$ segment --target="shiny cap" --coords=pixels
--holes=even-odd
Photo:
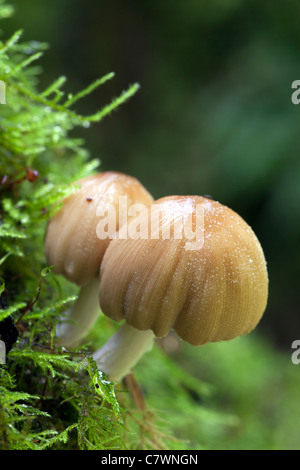
[[[237,213],[216,201],[200,196],[171,196],[157,200],[138,216],[141,237],[130,237],[112,240],[104,256],[100,271],[100,303],[103,313],[117,321],[124,319],[132,326],[141,330],[151,329],[158,338],[164,336],[173,328],[182,339],[194,345],[231,339],[249,332],[257,325],[266,308],[268,293],[268,277],[265,258],[260,244],[252,229]],[[159,223],[160,232],[153,237],[150,227],[158,205],[160,214]],[[198,236],[199,244],[190,249],[191,235],[192,229]],[[178,220],[182,221],[182,235],[180,239],[180,224]],[[191,231],[184,230],[189,222]]]

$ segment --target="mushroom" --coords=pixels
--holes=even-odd
[[[53,266],[53,273],[62,275],[67,279],[81,287],[78,298],[68,314],[69,322],[59,324],[57,329],[58,343],[66,347],[74,346],[91,328],[100,310],[98,297],[99,289],[99,268],[105,251],[114,232],[127,222],[127,207],[137,203],[148,205],[152,202],[153,198],[140,182],[135,178],[118,172],[105,172],[86,177],[74,183],[79,188],[64,200],[62,207],[48,223],[45,241],[45,253],[48,264]],[[109,225],[106,232],[104,225]],[[108,221],[104,216],[108,213]],[[98,226],[102,223],[101,230]]]
[[[135,228],[139,224],[139,230],[130,237],[115,236],[105,253],[100,270],[100,302],[102,312],[113,320],[125,322],[103,347],[93,354],[98,366],[113,381],[120,381],[145,352],[151,349],[155,337],[162,338],[173,329],[181,339],[195,346],[232,339],[250,332],[259,322],[266,308],[268,292],[268,277],[265,258],[260,243],[249,225],[233,210],[209,198],[198,196],[169,196],[157,200],[131,222]]]

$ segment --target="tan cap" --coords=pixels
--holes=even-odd
[[[119,230],[118,221],[119,200],[120,196],[126,196],[128,205],[139,203],[147,205],[153,201],[152,196],[136,178],[117,172],[104,172],[86,177],[73,184],[80,186],[78,190],[66,198],[61,209],[49,222],[45,241],[45,252],[48,264],[53,266],[53,271],[57,274],[61,274],[71,281],[83,286],[98,274],[101,261],[104,253],[111,238],[100,239],[96,232],[99,221],[99,213],[103,213],[111,205],[116,209],[116,230]]]
[[[266,308],[268,292],[268,277],[264,255],[260,243],[251,228],[237,213],[216,201],[200,196],[170,196],[155,201],[139,218],[140,236],[112,240],[104,256],[100,271],[100,302],[102,311],[113,320],[119,321],[125,318],[126,322],[133,327],[140,330],[152,330],[158,338],[164,336],[173,328],[182,339],[194,345],[231,339],[249,332],[257,325]],[[151,227],[158,204],[160,213],[159,234]],[[197,244],[191,250],[191,231],[185,230],[188,223],[199,239]],[[181,239],[179,231],[181,219],[183,229]]]

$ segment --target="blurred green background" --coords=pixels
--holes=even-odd
[[[89,96],[76,108],[79,112],[92,113],[134,82],[140,83],[141,89],[131,100],[102,122],[76,133],[82,135],[92,156],[101,159],[100,169],[123,171],[138,177],[156,198],[170,194],[207,194],[238,212],[254,229],[264,249],[269,268],[270,288],[268,308],[261,322],[250,340],[249,355],[238,360],[243,345],[203,349],[202,369],[196,373],[223,390],[227,409],[245,419],[244,432],[239,428],[242,439],[230,431],[225,440],[217,441],[216,447],[227,446],[300,447],[297,428],[299,413],[297,398],[300,387],[300,367],[291,363],[291,343],[300,336],[300,107],[291,103],[292,82],[300,78],[300,2],[295,0],[197,0],[174,1],[158,0],[53,0],[46,2],[35,0],[14,0],[15,15],[3,23],[6,37],[20,27],[24,29],[24,39],[45,42],[50,46],[41,60],[41,89],[60,75],[67,75],[69,92],[78,91],[100,76],[112,71],[116,73],[116,78]],[[252,393],[264,400],[264,406],[256,407],[257,399],[247,405],[247,399]],[[227,390],[229,377],[245,388]],[[213,361],[210,370],[206,373],[206,361]],[[191,362],[191,370],[195,373],[197,366]],[[245,366],[250,375],[244,375]],[[219,350],[220,360],[215,359]]]

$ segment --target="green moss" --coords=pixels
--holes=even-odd
[[[18,31],[10,39],[0,41],[0,79],[5,83],[6,103],[1,105],[0,129],[0,176],[1,180],[0,235],[1,323],[11,317],[19,330],[18,340],[10,345],[11,349],[6,355],[6,363],[0,367],[0,449],[31,449],[58,448],[100,449],[110,447],[123,447],[123,419],[113,385],[102,376],[95,366],[88,350],[67,352],[54,346],[53,341],[57,319],[65,305],[76,298],[75,293],[67,284],[60,283],[46,266],[43,250],[43,239],[47,221],[59,205],[62,198],[70,193],[70,183],[95,171],[101,162],[91,159],[83,141],[71,136],[71,132],[78,126],[88,127],[92,122],[98,122],[133,95],[138,90],[138,85],[131,86],[117,98],[90,116],[81,116],[73,109],[76,102],[113,77],[112,73],[100,78],[76,95],[66,95],[62,88],[66,81],[65,77],[60,77],[45,90],[38,91],[38,68],[36,64],[46,46],[37,42],[21,43],[22,32]],[[2,0],[0,4],[0,18],[7,17],[13,10]]]

